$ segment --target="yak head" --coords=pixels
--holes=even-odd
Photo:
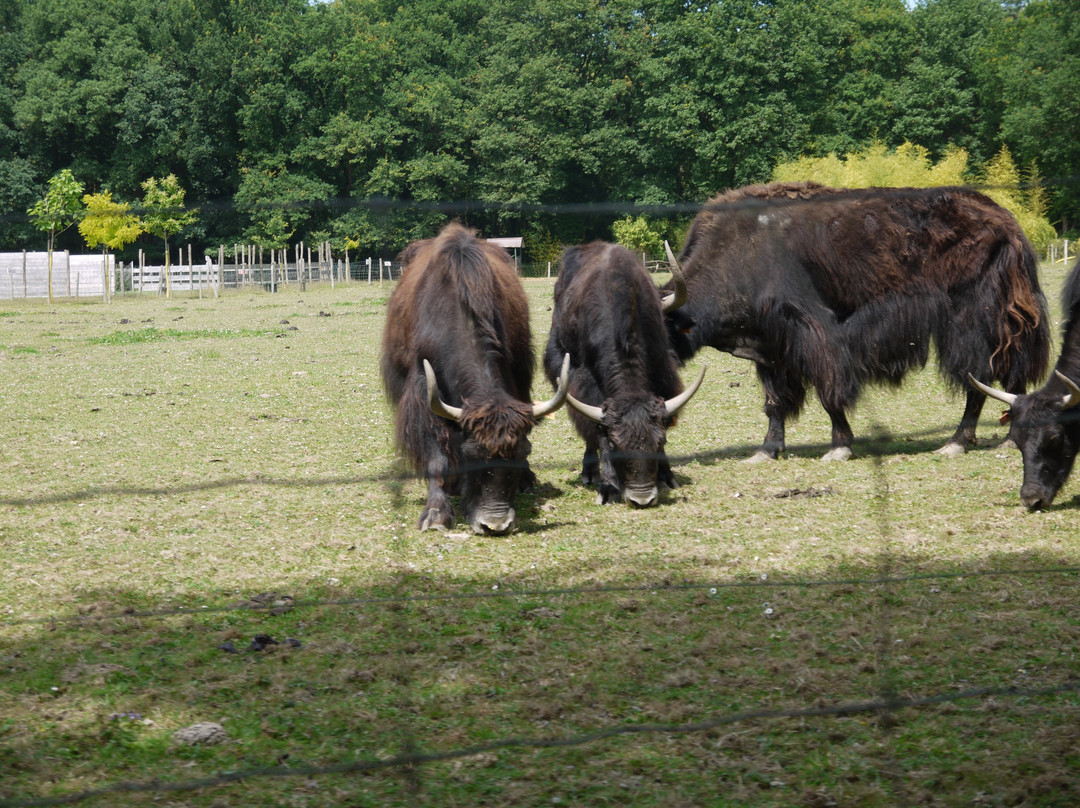
[[[1080,443],[1080,387],[1059,371],[1055,371],[1055,377],[1041,389],[1029,395],[1006,393],[985,385],[971,377],[970,381],[983,393],[1008,405],[1009,409],[1001,418],[1010,424],[1009,438],[1020,450],[1023,461],[1023,481],[1020,493],[1021,502],[1030,510],[1049,507],[1070,474]]]
[[[530,403],[517,400],[500,390],[477,402],[464,401],[461,408],[443,402],[438,392],[434,370],[425,358],[423,362],[427,382],[429,406],[436,415],[457,423],[461,431],[461,466],[458,471],[462,506],[466,520],[476,534],[507,534],[516,528],[516,515],[513,504],[515,494],[533,480],[527,466],[531,445],[528,435],[538,419],[557,410],[564,402],[568,383],[569,359],[567,354],[554,398],[542,403]]]
[[[600,407],[586,404],[569,395],[565,398],[568,405],[598,425],[602,439],[607,445],[606,457],[601,462],[610,461],[618,481],[612,481],[625,501],[643,507],[655,505],[658,500],[658,479],[666,441],[666,430],[674,421],[677,413],[697,391],[701,384],[706,370],[703,366],[694,384],[674,398],[665,400],[658,396],[645,394],[628,394],[609,397]],[[601,475],[601,487],[604,483],[603,469]]]

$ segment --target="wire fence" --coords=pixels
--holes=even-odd
[[[1080,679],[1075,675],[1041,686],[956,687],[919,693],[897,693],[884,675],[877,680],[872,698],[774,709],[728,710],[676,722],[622,722],[585,732],[568,729],[539,736],[513,735],[441,750],[423,751],[421,742],[407,730],[402,752],[322,765],[305,763],[256,767],[185,779],[174,771],[152,780],[131,779],[51,797],[6,796],[0,783],[0,806],[7,808],[72,804],[115,796],[144,794],[158,798],[220,786],[242,787],[255,781],[392,771],[417,781],[424,766],[507,750],[584,747],[627,736],[671,736],[699,734],[726,727],[765,720],[788,721],[793,732],[818,718],[881,715],[995,698],[1007,702],[1006,710],[1080,691]],[[289,611],[381,607],[437,602],[514,601],[559,597],[589,601],[621,594],[648,592],[662,598],[684,593],[711,593],[728,590],[886,589],[915,582],[1038,576],[1061,578],[1080,574],[1080,565],[1064,564],[899,573],[890,545],[891,522],[888,507],[889,473],[883,460],[885,440],[878,436],[861,445],[874,462],[878,552],[874,560],[875,572],[862,577],[734,580],[723,576],[704,581],[673,583],[660,576],[645,584],[542,588],[504,586],[499,589],[452,592],[403,592],[389,595],[290,600]],[[181,267],[172,279],[173,289],[191,291],[262,286],[271,291],[283,285],[310,282],[372,282],[393,280],[401,268],[391,263],[327,260],[305,261],[210,263],[194,269]],[[181,486],[105,486],[52,492],[36,496],[0,495],[0,507],[29,511],[51,505],[78,504],[106,497],[182,497],[201,491],[234,487],[296,488],[336,486],[399,486],[414,478],[393,469],[380,475],[296,478],[251,477],[204,480]],[[163,621],[192,615],[255,614],[281,608],[272,602],[238,604],[209,603],[171,609],[137,610],[85,615],[46,612],[18,618],[0,617],[0,627],[77,627],[123,620]],[[676,466],[745,454],[756,446],[716,446],[669,460]],[[892,634],[889,598],[882,596],[875,632],[883,644]],[[528,277],[557,277],[558,264],[521,264],[521,275]],[[154,291],[153,268],[145,268],[136,285],[134,274],[126,276],[132,290]],[[935,436],[950,427],[941,425],[907,437]],[[663,261],[649,268],[664,271]],[[408,682],[402,688],[407,700]]]
[[[154,795],[158,798],[222,786],[245,787],[260,781],[397,771],[420,787],[422,768],[438,763],[458,761],[498,752],[584,747],[628,736],[689,736],[741,724],[755,725],[764,720],[787,721],[792,731],[820,719],[859,716],[876,716],[888,725],[893,714],[953,704],[996,700],[996,710],[1010,710],[1009,703],[1025,710],[1034,702],[1080,692],[1080,677],[1069,677],[1056,683],[1024,687],[1015,685],[958,687],[919,693],[897,693],[882,678],[877,696],[859,700],[842,700],[791,707],[738,710],[709,714],[687,721],[617,723],[590,731],[556,731],[539,736],[511,736],[440,750],[425,750],[415,737],[398,753],[324,764],[300,762],[248,768],[186,779],[173,773],[151,780],[126,780],[52,797],[16,797],[0,795],[1,808],[67,805],[128,795]],[[554,598],[594,600],[620,595],[647,593],[660,601],[679,594],[742,590],[763,591],[829,589],[844,591],[855,588],[896,593],[896,587],[917,582],[1080,575],[1080,565],[1039,566],[895,574],[889,546],[889,513],[884,501],[889,484],[883,457],[884,443],[880,438],[868,441],[865,448],[874,462],[880,547],[876,574],[832,579],[716,579],[707,581],[675,583],[660,579],[643,584],[545,588],[502,587],[497,590],[393,594],[378,596],[287,600],[287,612],[316,614],[327,609],[338,611],[363,607],[380,607],[396,611],[402,606],[439,602],[516,601],[532,602]],[[51,504],[83,502],[106,496],[180,497],[217,487],[242,486],[271,487],[384,486],[404,483],[413,476],[390,470],[383,475],[302,479],[246,478],[195,483],[179,487],[100,488],[63,492],[37,497],[0,497],[0,507],[27,509]],[[211,603],[177,608],[80,615],[56,614],[0,619],[0,627],[38,626],[79,628],[119,621],[145,620],[158,621],[209,615],[280,613],[281,603],[269,599],[228,605]],[[746,452],[748,447],[722,447],[670,459],[678,465]],[[876,630],[884,639],[891,635],[889,599],[898,595],[884,596]],[[942,432],[943,426],[925,431],[926,435]]]

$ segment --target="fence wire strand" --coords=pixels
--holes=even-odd
[[[738,580],[526,589],[502,586],[497,590],[440,593],[407,591],[408,583],[399,581],[394,595],[291,601],[289,609],[378,607],[412,603],[563,597],[593,597],[629,593],[651,593],[659,596],[707,590],[756,589],[806,589],[851,586],[880,588],[875,616],[876,697],[868,700],[790,709],[757,709],[734,712],[681,723],[626,723],[585,732],[541,737],[512,737],[446,750],[424,750],[414,729],[404,718],[398,741],[399,754],[326,765],[282,765],[248,769],[181,781],[127,781],[59,796],[39,798],[0,798],[0,808],[69,805],[112,795],[183,793],[259,779],[308,777],[397,770],[404,774],[405,786],[413,794],[421,791],[423,766],[503,751],[576,747],[631,735],[685,735],[710,731],[743,722],[832,718],[870,714],[886,716],[894,712],[995,697],[1013,699],[1044,698],[1080,692],[1080,682],[1070,680],[1043,687],[975,687],[916,696],[899,694],[896,663],[892,658],[894,618],[891,602],[895,587],[913,582],[1012,576],[1080,574],[1080,564],[1030,568],[958,570],[898,575],[889,499],[890,478],[883,459],[888,443],[897,439],[875,422],[870,439],[856,443],[873,462],[873,512],[877,535],[876,575],[832,579]],[[108,486],[22,497],[0,496],[0,506],[30,509],[107,497],[168,497],[237,486],[296,488],[377,484],[395,487],[416,476],[393,470],[377,475],[339,476],[304,479],[280,479],[261,476],[212,480],[179,486]],[[498,205],[494,203],[404,203],[398,200],[330,200],[326,207],[410,208],[451,214],[482,209],[562,214],[579,213],[675,215],[700,212],[704,205]],[[137,618],[154,619],[238,612],[270,612],[274,604],[247,603],[236,605],[205,605],[153,610],[131,610],[101,615],[47,615],[19,618],[0,617],[0,627],[78,625]],[[757,446],[742,445],[711,448],[669,459],[674,464],[705,463],[752,452]],[[409,707],[417,662],[399,654],[400,706]],[[949,430],[941,426],[903,435],[908,439],[925,439]],[[829,449],[826,444],[802,444],[788,448],[788,455]],[[401,610],[392,620],[402,634],[407,628],[407,614]],[[1080,175],[1042,183],[1042,187],[1077,183]],[[236,209],[232,202],[201,204],[204,209]],[[853,196],[888,194],[882,188],[851,192]],[[742,200],[737,206],[761,207],[762,200]],[[808,200],[792,199],[767,204],[805,204]]]

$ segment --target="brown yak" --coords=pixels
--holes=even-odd
[[[527,461],[531,446],[528,436],[537,419],[562,405],[566,389],[565,375],[553,399],[541,405],[529,400],[534,364],[526,296],[507,251],[478,239],[473,232],[455,223],[446,226],[437,237],[412,243],[402,252],[402,276],[389,300],[381,365],[385,388],[395,408],[397,443],[415,468],[428,479],[428,499],[417,524],[420,529],[450,526],[454,514],[448,495],[460,492],[465,519],[476,533],[502,534],[513,530],[517,521],[512,501],[517,491],[535,482]]]

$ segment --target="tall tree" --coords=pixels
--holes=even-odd
[[[1075,178],[1080,172],[1080,16],[1074,0],[1031,0],[1012,22],[1007,36],[1012,46],[1000,61],[1002,118],[1001,138],[1012,146],[1019,163],[1026,165],[1037,159],[1040,170],[1053,186],[1051,216],[1066,231],[1075,230],[1080,220],[1080,185]]]

